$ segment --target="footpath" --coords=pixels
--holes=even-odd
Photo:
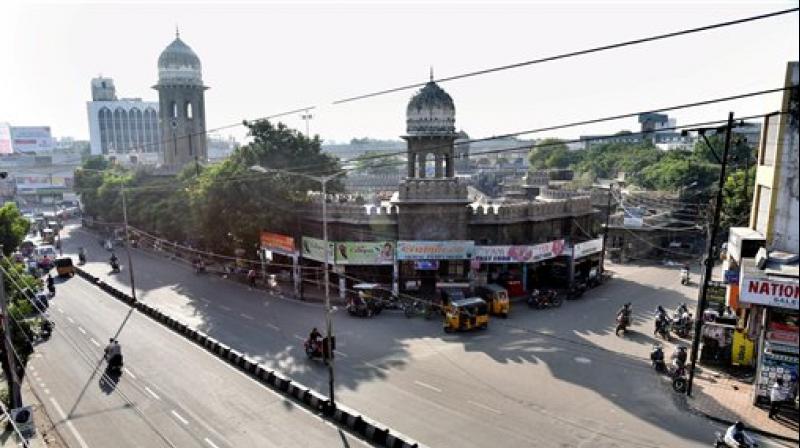
[[[13,428],[9,426],[7,416],[1,417],[3,431],[0,435],[0,448],[24,447],[33,448],[67,448],[58,431],[53,422],[44,410],[44,407],[38,397],[30,387],[29,382],[32,378],[26,378],[22,383],[21,390],[24,403],[32,407],[33,413],[33,422],[36,428],[35,434],[23,442],[20,437]],[[4,386],[6,380],[0,375]],[[3,385],[2,389],[5,394],[6,390]]]
[[[794,402],[787,403],[776,418],[772,419],[768,418],[768,404],[761,407],[752,404],[752,384],[725,373],[718,372],[707,368],[702,368],[695,374],[692,397],[686,397],[686,402],[690,409],[712,420],[727,424],[732,424],[737,421],[742,421],[749,431],[770,437],[790,441],[798,441],[798,411]]]

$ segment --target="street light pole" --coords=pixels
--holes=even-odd
[[[612,193],[614,184],[613,182],[609,184],[609,190],[607,200],[607,213],[604,231],[603,236],[601,256],[600,271],[601,273],[605,271],[605,263],[607,246],[608,234],[610,222],[611,209],[612,197]]]
[[[708,286],[711,277],[714,264],[714,246],[718,230],[721,212],[726,168],[733,126],[733,112],[730,112],[727,121],[723,154],[721,160],[721,166],[713,218],[707,237],[703,279],[696,308],[694,332],[690,357],[690,365],[686,392],[687,396],[691,396],[694,375],[698,353],[703,321],[703,312],[706,306]],[[709,149],[714,153],[713,149],[709,144]]]
[[[326,319],[326,323],[327,353],[324,354],[328,362],[329,384],[329,404],[328,411],[331,412],[335,409],[335,387],[334,364],[334,341],[332,317],[332,309],[330,299],[329,270],[329,261],[331,256],[328,238],[327,190],[327,186],[328,182],[345,173],[343,170],[327,176],[315,176],[303,173],[289,171],[285,170],[265,168],[259,165],[253,165],[250,170],[262,173],[281,173],[303,177],[313,180],[321,184],[322,196],[322,214],[323,234],[324,256],[324,288]]]

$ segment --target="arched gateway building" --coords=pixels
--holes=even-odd
[[[467,184],[467,179],[455,177],[456,142],[454,99],[431,79],[408,103],[406,121],[407,162],[406,175],[389,201],[371,204],[341,197],[327,197],[331,262],[340,281],[340,289],[351,289],[355,282],[375,282],[390,286],[397,292],[418,292],[428,295],[449,284],[465,286],[486,282],[504,284],[513,295],[541,286],[563,286],[596,274],[600,259],[601,241],[596,234],[598,228],[589,196],[573,192],[547,189],[547,182],[529,182],[515,198],[490,199]],[[266,231],[262,234],[262,247],[271,251],[277,261],[290,262],[292,258],[307,266],[319,267],[324,260],[320,199],[304,210],[299,225],[285,233]]]

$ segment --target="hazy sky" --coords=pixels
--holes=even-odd
[[[412,90],[332,107],[334,99],[425,80],[431,65],[439,77],[798,6],[798,1],[730,1],[528,2],[382,1],[360,2],[160,2],[140,1],[92,2],[19,2],[0,0],[0,120],[16,125],[51,125],[54,135],[88,138],[86,103],[90,98],[90,79],[100,74],[114,78],[118,96],[156,100],[157,58],[174,37],[176,23],[184,41],[194,49],[203,63],[203,79],[210,88],[206,94],[207,128],[318,104],[310,129],[327,140],[343,141],[355,137],[395,138],[405,131],[405,108]],[[786,61],[798,59],[798,13],[708,32],[442,84],[456,101],[456,126],[476,137],[652,108],[782,86]],[[772,96],[676,112],[679,124],[725,118],[730,109],[740,116],[778,110],[778,97]],[[548,134],[565,137],[637,128],[633,119]],[[284,118],[288,125],[305,129],[298,115]],[[243,136],[242,128],[225,132]]]

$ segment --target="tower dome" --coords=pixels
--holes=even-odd
[[[159,84],[179,84],[202,85],[202,68],[200,60],[194,51],[185,43],[180,38],[177,32],[175,40],[166,47],[160,55],[158,60]]]
[[[435,83],[431,74],[431,79],[409,102],[407,108],[407,135],[447,135],[455,133],[455,108],[453,100],[450,95]]]

